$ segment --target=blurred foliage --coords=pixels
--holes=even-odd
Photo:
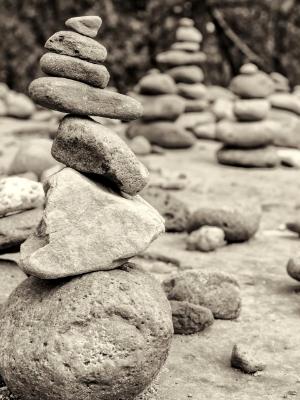
[[[69,17],[81,15],[100,15],[104,21],[98,39],[107,47],[109,54],[107,64],[111,73],[111,84],[117,86],[119,90],[126,91],[149,69],[155,67],[155,55],[168,48],[173,41],[178,21],[182,16],[192,17],[204,36],[203,49],[208,54],[208,61],[205,67],[207,80],[211,83],[227,84],[232,76],[238,71],[239,66],[249,58],[230,37],[222,25],[222,20],[253,53],[257,56],[260,66],[267,71],[276,70],[287,75],[294,85],[300,81],[299,55],[300,13],[300,0],[124,0],[0,0],[0,24],[2,37],[0,43],[0,81],[6,81],[11,87],[24,92],[31,80],[40,74],[38,60],[44,51],[43,46],[48,37],[58,30],[64,29],[64,21]],[[216,15],[216,9],[221,15],[221,24]]]

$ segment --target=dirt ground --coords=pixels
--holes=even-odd
[[[206,141],[199,141],[193,150],[169,151],[164,155],[153,155],[142,158],[152,170],[160,169],[166,174],[186,173],[190,183],[186,189],[173,193],[187,203],[192,210],[207,202],[211,204],[237,198],[246,202],[253,198],[259,201],[264,211],[260,229],[255,238],[247,243],[230,245],[209,254],[184,250],[186,234],[165,234],[152,244],[146,253],[157,258],[161,256],[171,256],[176,262],[169,270],[190,268],[221,271],[232,274],[240,283],[243,303],[241,315],[237,321],[225,321],[217,320],[210,328],[199,334],[188,336],[175,336],[170,354],[165,368],[159,377],[155,399],[160,400],[225,400],[300,399],[300,285],[286,274],[286,265],[290,256],[300,253],[300,238],[282,228],[285,222],[292,221],[300,210],[300,170],[285,168],[266,170],[250,170],[221,166],[216,163],[214,156],[218,144]],[[267,364],[265,371],[252,375],[247,375],[230,367],[230,357],[233,343],[248,342],[255,344],[259,355]],[[1,291],[3,299],[12,288],[11,279],[1,278]],[[22,277],[15,271],[16,285]],[[168,274],[159,274],[161,279]]]

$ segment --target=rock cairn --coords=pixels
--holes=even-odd
[[[221,141],[224,145],[217,153],[218,162],[222,164],[243,167],[259,167],[263,168],[274,167],[278,165],[279,161],[276,151],[271,145],[274,139],[274,130],[277,129],[273,121],[267,119],[270,108],[270,102],[268,98],[275,90],[275,86],[273,81],[268,75],[261,71],[253,64],[246,64],[240,69],[240,74],[233,79],[230,85],[231,91],[240,98],[235,100],[233,107],[233,112],[236,120],[232,121],[221,121],[217,127],[217,139]]]
[[[33,400],[80,399],[127,400],[132,399],[146,388],[157,375],[167,356],[173,331],[170,306],[159,284],[149,275],[128,260],[144,250],[165,228],[160,214],[136,194],[147,184],[148,172],[122,140],[112,131],[93,120],[89,115],[126,120],[131,120],[140,117],[143,109],[136,100],[104,89],[109,79],[109,73],[103,64],[107,54],[106,49],[94,39],[101,24],[100,17],[79,17],[70,19],[65,23],[70,30],[55,33],[44,45],[50,51],[41,58],[41,69],[52,76],[37,79],[30,85],[30,94],[35,101],[43,106],[68,113],[61,122],[52,149],[53,156],[67,166],[50,177],[45,184],[46,204],[42,220],[34,234],[21,247],[21,267],[30,276],[13,292],[2,315],[1,323],[0,372],[11,392],[22,399]]]

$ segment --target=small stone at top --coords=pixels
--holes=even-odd
[[[189,27],[194,26],[194,21],[192,19],[188,18],[182,18],[179,20],[179,24],[180,26]]]
[[[71,28],[77,32],[84,35],[92,38],[96,37],[102,23],[102,19],[98,16],[83,16],[79,17],[76,17],[68,19],[65,23],[65,25],[69,28]]]

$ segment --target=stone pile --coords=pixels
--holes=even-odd
[[[230,87],[234,94],[239,97],[234,103],[233,110],[236,121],[221,121],[217,127],[217,139],[221,141],[224,145],[217,153],[218,162],[222,164],[243,167],[259,167],[263,168],[274,167],[278,165],[279,159],[275,150],[271,145],[274,140],[274,133],[277,129],[277,124],[267,118],[270,108],[270,102],[268,98],[275,90],[275,85],[272,79],[268,75],[261,71],[253,64],[246,64],[241,69],[241,73],[232,80]]]
[[[51,176],[45,181],[46,203],[42,220],[35,232],[21,247],[21,267],[30,276],[12,294],[1,316],[0,373],[11,392],[21,399],[33,400],[86,399],[132,399],[146,388],[157,375],[167,356],[173,332],[170,306],[158,282],[129,260],[142,252],[164,229],[164,223],[159,213],[138,195],[148,180],[148,172],[122,140],[112,131],[92,119],[89,115],[130,121],[141,116],[142,108],[136,100],[104,89],[110,76],[103,63],[107,55],[105,47],[93,39],[101,25],[100,17],[78,17],[67,20],[66,25],[70,30],[55,33],[44,46],[50,51],[42,57],[41,64],[43,70],[52,76],[34,80],[30,87],[31,96],[40,105],[68,113],[61,122],[52,149],[53,156],[67,166]]]

